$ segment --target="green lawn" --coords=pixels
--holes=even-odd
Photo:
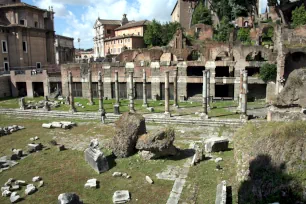
[[[19,119],[0,115],[0,122],[1,126],[13,125],[14,124],[26,126],[26,129],[14,133],[8,136],[0,137],[0,157],[11,153],[11,148],[17,148],[26,149],[26,145],[30,142],[29,138],[35,136],[41,137],[39,141],[46,146],[50,146],[51,149],[32,154],[23,160],[16,166],[4,172],[0,173],[0,182],[1,186],[10,178],[25,180],[30,183],[33,176],[41,176],[45,182],[45,186],[33,195],[24,197],[24,188],[19,192],[25,199],[22,203],[56,203],[59,194],[65,192],[76,192],[85,203],[112,203],[112,195],[117,190],[129,190],[132,197],[131,203],[166,203],[173,185],[172,181],[157,180],[155,175],[165,169],[167,165],[182,165],[187,159],[173,158],[168,160],[144,161],[137,155],[124,159],[116,159],[108,158],[111,168],[108,172],[99,175],[85,163],[83,151],[69,150],[58,152],[56,148],[47,144],[55,135],[64,137],[69,134],[70,143],[75,143],[81,137],[86,137],[90,142],[90,138],[103,134],[106,139],[111,138],[113,134],[113,126],[104,126],[99,123],[93,122],[89,123],[85,122],[78,122],[79,125],[71,130],[54,129],[48,130],[40,128],[43,122],[48,122],[56,120]],[[84,185],[87,180],[95,177],[100,183],[100,188],[95,190],[91,189],[84,189]],[[126,172],[131,175],[132,179],[119,178],[115,178],[111,176],[114,171]],[[154,181],[154,185],[148,184],[145,179],[145,175],[149,175]],[[10,203],[8,198],[0,197],[0,203]],[[110,150],[104,150],[105,153],[110,156]]]
[[[240,116],[239,114],[232,112],[227,108],[237,107],[238,103],[234,101],[219,101],[211,104],[211,109],[209,112],[209,116],[213,118],[239,118]],[[173,108],[173,101],[170,101],[170,107],[172,115],[177,116],[186,116],[199,117],[194,113],[202,111],[202,104],[199,102],[179,102],[179,109]],[[78,112],[94,112],[98,111],[99,105],[98,99],[94,99],[95,105],[87,105],[89,99],[79,98],[75,98],[75,102],[82,104],[85,108],[80,107],[76,107]],[[8,98],[0,100],[0,108],[17,108],[19,107],[17,98]],[[164,101],[155,101],[149,100],[148,103],[149,106],[154,108],[155,113],[164,113]],[[137,112],[142,114],[146,114],[151,113],[144,107],[142,107],[142,100],[135,100],[135,108]],[[113,106],[115,102],[114,98],[109,100],[104,100],[104,107],[107,113],[113,113]],[[248,109],[261,108],[265,106],[264,101],[258,101],[254,102],[248,102]],[[121,113],[129,111],[129,100],[120,100],[120,109]],[[61,105],[57,108],[53,108],[52,110],[63,111],[69,111],[69,105]],[[38,97],[36,98],[26,98],[26,102],[33,101],[37,102],[44,99],[42,97]]]

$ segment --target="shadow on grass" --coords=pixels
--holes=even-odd
[[[268,203],[279,202],[282,204],[292,204],[305,203],[301,202],[303,190],[301,186],[300,181],[298,181],[291,176],[286,173],[286,167],[285,162],[278,166],[273,164],[269,155],[260,155],[250,162],[249,171],[249,179],[243,182],[240,186],[238,193],[238,203],[245,204],[243,203],[254,204],[264,204]]]
[[[183,160],[193,156],[195,154],[195,150],[193,149],[178,149],[178,154],[174,156],[167,157],[167,160],[172,160],[174,161]]]
[[[116,157],[113,153],[111,154],[107,156],[106,155],[107,162],[108,160],[109,170],[115,167],[117,164],[115,160],[116,158]]]

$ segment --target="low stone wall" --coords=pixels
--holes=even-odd
[[[149,122],[161,124],[170,124],[193,125],[206,126],[215,127],[226,126],[235,127],[239,128],[246,123],[242,121],[237,119],[231,119],[217,120],[215,119],[203,120],[199,118],[183,117],[175,117],[167,118],[163,117],[163,114],[152,114],[148,115],[144,115],[146,122]],[[100,120],[100,113],[96,112],[88,112],[86,113],[82,112],[78,112],[74,113],[61,111],[54,111],[32,110],[6,109],[0,109],[0,114],[13,115],[20,117],[35,117],[64,118],[71,119],[94,120]],[[112,114],[107,114],[107,121],[113,122],[118,120],[119,116]]]
[[[10,97],[11,96],[11,92],[10,83],[11,85],[10,76],[8,75],[2,75],[4,76],[0,76],[0,98],[6,97]]]

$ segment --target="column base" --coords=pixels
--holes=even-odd
[[[249,116],[245,114],[241,114],[243,115],[240,115],[240,120],[249,120]]]
[[[200,116],[201,119],[209,119],[209,118],[208,114],[204,113],[201,113]]]
[[[114,111],[115,116],[116,115],[120,115],[120,105],[119,104],[115,104],[113,107]]]
[[[69,111],[73,113],[78,111],[75,109],[77,108],[70,108],[70,110]]]
[[[171,113],[169,112],[165,112],[164,115],[165,118],[170,118],[171,117]]]

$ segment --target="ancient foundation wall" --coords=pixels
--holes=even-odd
[[[11,91],[11,83],[10,76],[0,76],[0,98],[7,97],[8,97],[12,96]]]

